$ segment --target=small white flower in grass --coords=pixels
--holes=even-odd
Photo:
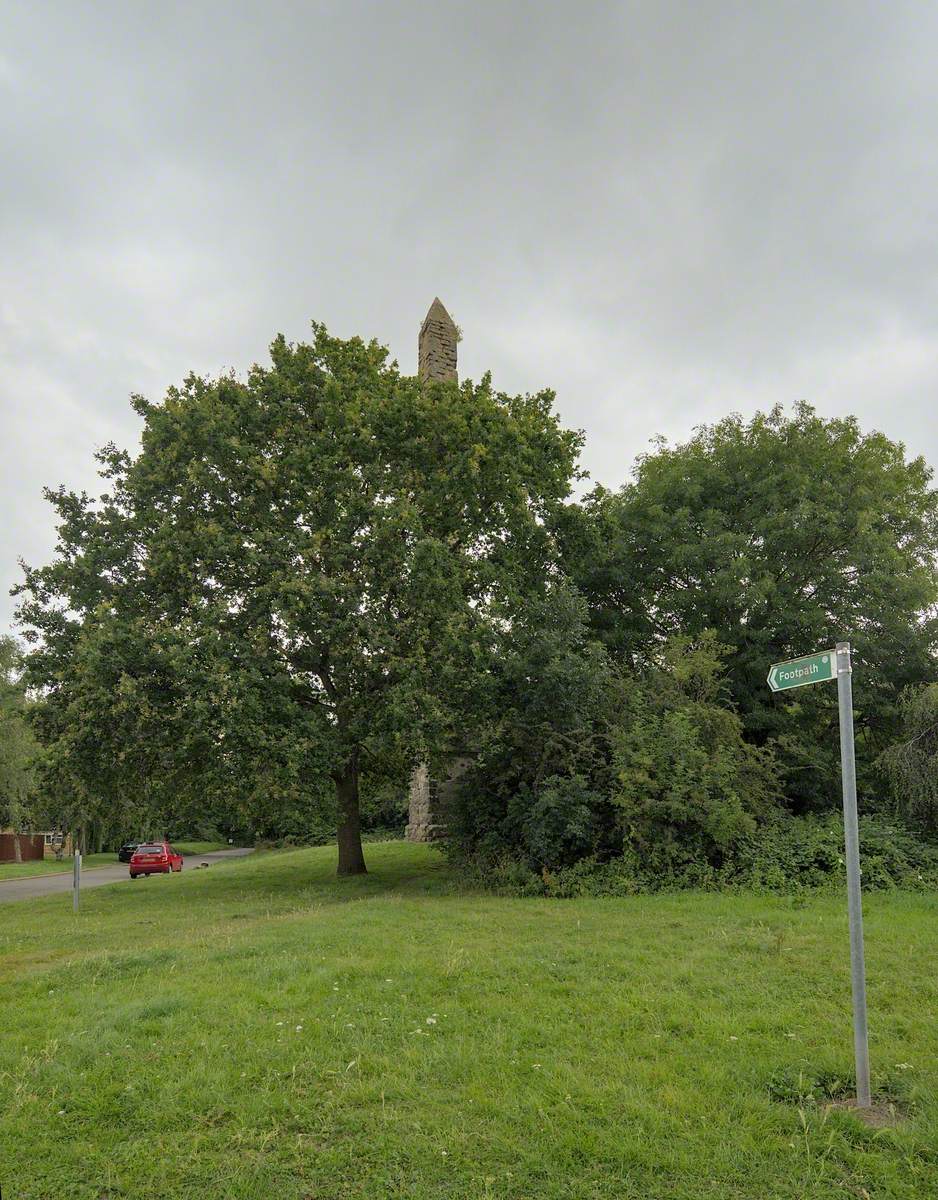
[[[391,978],[387,978],[386,977],[385,982],[390,983],[394,982],[393,981]]]
[[[284,1022],[282,1021],[278,1021],[275,1023],[277,1027],[283,1026]]]
[[[302,1025],[298,1025],[294,1028],[296,1032],[300,1032],[304,1029]]]
[[[448,1152],[444,1150],[441,1151],[441,1155],[442,1157],[446,1157],[448,1156]]]
[[[433,1016],[428,1016],[426,1019],[426,1025],[436,1025],[436,1018]]]
[[[59,1110],[58,1111],[58,1115],[65,1115],[66,1111],[67,1110],[61,1109]]]
[[[909,1063],[900,1063],[895,1065],[895,1069],[903,1070],[914,1069],[913,1064]]]
[[[731,1035],[729,1039],[729,1040],[734,1041],[738,1041],[738,1037]]]
[[[533,1063],[532,1066],[534,1070],[540,1070],[541,1068],[541,1064],[539,1063]]]
[[[794,1039],[796,1038],[796,1034],[792,1032],[786,1032],[785,1036],[790,1039]]]

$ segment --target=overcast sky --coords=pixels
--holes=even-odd
[[[437,293],[464,331],[459,372],[476,378],[489,367],[502,390],[556,389],[563,420],[586,431],[585,465],[595,480],[617,486],[655,433],[680,441],[700,422],[807,398],[827,416],[852,412],[938,463],[938,5],[889,2],[558,2],[375,3],[49,3],[0,1],[0,632],[9,624],[19,555],[37,565],[50,557],[55,533],[42,485],[96,489],[92,450],[108,440],[135,447],[140,425],[127,400],[132,391],[156,398],[191,369],[206,374],[263,360],[276,331],[301,340],[315,317],[341,335],[377,336],[407,371],[415,370],[417,327]]]

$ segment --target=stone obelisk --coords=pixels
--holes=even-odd
[[[418,338],[418,375],[421,381],[457,381],[457,353],[458,329],[439,298],[435,298],[421,326]]]
[[[456,382],[458,329],[439,298],[435,298],[421,326],[418,338],[418,377],[423,382]],[[409,819],[405,834],[408,840],[418,842],[431,841],[445,835],[445,804],[446,794],[454,776],[453,771],[441,782],[431,777],[428,764],[424,763],[416,768],[411,778],[409,793]],[[452,766],[458,771],[456,761]]]

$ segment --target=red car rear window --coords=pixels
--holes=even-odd
[[[160,854],[164,853],[164,847],[160,844],[154,844],[152,845],[142,845],[137,848],[137,854]]]

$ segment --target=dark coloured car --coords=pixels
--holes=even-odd
[[[134,853],[140,844],[139,842],[127,842],[120,846],[118,853],[118,858],[119,862],[124,862],[129,863]]]
[[[174,850],[169,843],[163,842],[140,843],[131,859],[129,866],[130,878],[135,879],[141,875],[148,875],[156,873],[180,872],[183,868],[183,857]]]

